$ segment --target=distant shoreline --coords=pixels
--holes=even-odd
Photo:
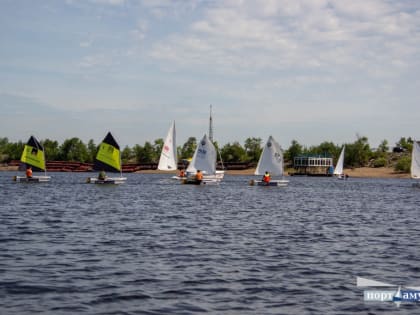
[[[393,168],[383,167],[379,168],[361,167],[362,168],[345,169],[343,172],[351,177],[358,178],[410,178],[410,173],[405,173],[395,172]],[[255,169],[247,169],[245,170],[227,170],[226,173],[228,175],[234,175],[253,176]],[[142,170],[135,173],[144,174],[175,174],[178,172],[168,172],[156,170]],[[0,166],[0,171],[18,171],[18,166]]]

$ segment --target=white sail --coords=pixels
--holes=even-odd
[[[276,142],[272,136],[270,136],[267,141],[259,160],[257,167],[254,174],[257,175],[263,175],[267,170],[271,175],[278,176],[283,176],[283,154],[280,145]]]
[[[334,170],[334,175],[338,175],[338,176],[343,174],[344,158],[345,147],[343,145],[343,148],[340,154],[339,158],[337,162],[337,164]]]
[[[168,171],[177,169],[177,161],[176,134],[175,123],[174,121],[170,127],[163,146],[160,157],[158,168],[160,170]]]
[[[216,160],[217,156],[215,147],[205,134],[200,142],[197,147],[193,157],[187,169],[187,173],[195,173],[200,170],[205,174],[211,175],[216,173]]]
[[[411,177],[415,179],[420,179],[420,145],[418,141],[414,141],[413,146],[412,153],[411,172]]]

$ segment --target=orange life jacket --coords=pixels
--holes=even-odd
[[[269,174],[265,174],[263,178],[263,181],[267,183],[270,181],[270,175]]]
[[[197,172],[196,175],[196,180],[202,180],[203,178],[203,174],[201,172]]]
[[[28,168],[27,170],[26,168],[26,176],[27,178],[31,178],[32,176],[32,169]]]

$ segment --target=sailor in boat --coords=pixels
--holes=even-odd
[[[105,180],[106,178],[107,177],[105,172],[103,168],[99,173],[98,176],[98,180]]]
[[[26,177],[29,179],[33,177],[32,167],[29,165],[28,167],[27,165],[26,172]]]
[[[202,170],[197,170],[197,172],[195,176],[195,180],[197,184],[201,184],[201,183],[203,179],[203,175],[201,171]]]
[[[270,176],[269,172],[267,170],[263,176],[262,181],[266,184],[264,185],[269,185],[270,179],[271,179]]]
[[[180,178],[184,178],[186,176],[184,168],[182,168],[181,170],[180,168],[179,176]]]

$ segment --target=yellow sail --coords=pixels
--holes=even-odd
[[[45,160],[44,153],[42,150],[32,146],[26,144],[22,153],[21,160],[21,162],[25,163],[42,170],[45,170]]]
[[[103,142],[102,142],[99,148],[99,150],[97,154],[96,159],[117,170],[121,170],[120,151],[115,147],[107,143]]]

